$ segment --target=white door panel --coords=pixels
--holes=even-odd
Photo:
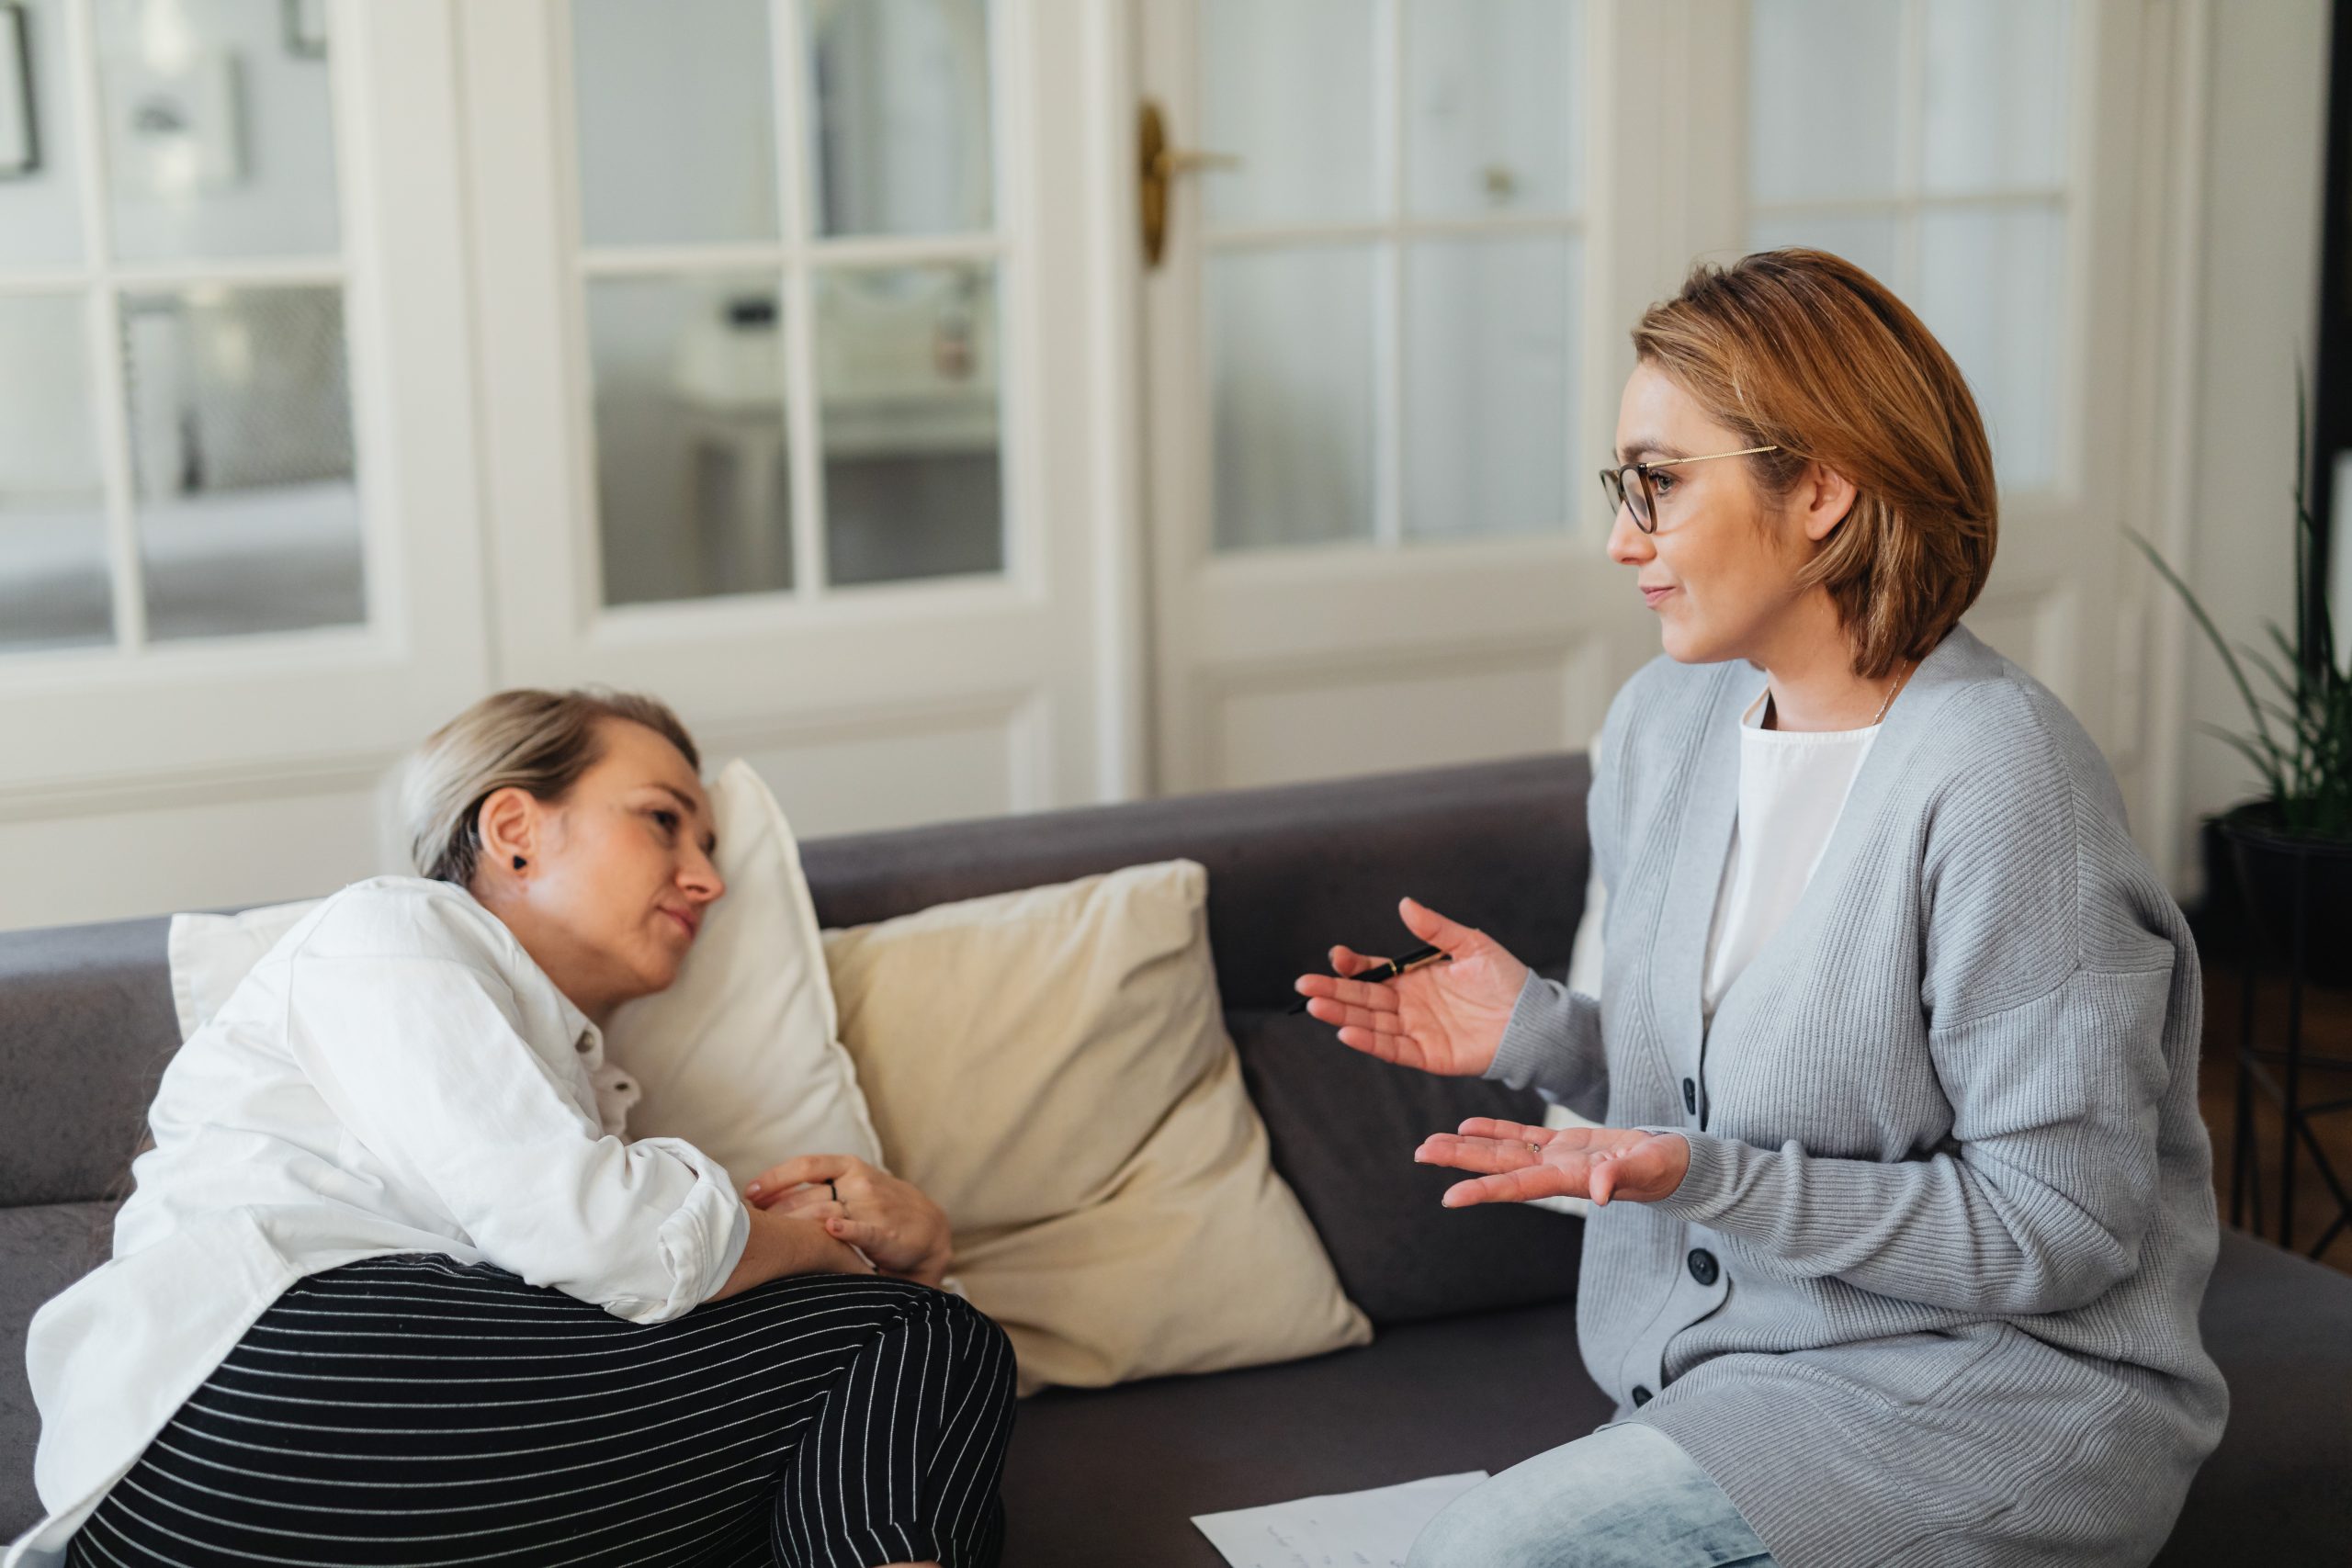
[[[854,6],[750,0],[697,13],[710,37],[670,40],[656,11],[589,0],[486,0],[467,8],[469,97],[478,119],[477,271],[482,291],[502,681],[518,683],[606,682],[661,694],[716,748],[754,756],[804,832],[876,827],[1093,799],[1105,733],[1093,669],[1105,630],[1096,609],[1106,538],[1129,520],[1092,510],[1099,465],[1115,460],[1089,313],[1118,259],[1091,243],[1103,216],[1076,83],[1112,20],[1068,0],[900,0]],[[682,196],[690,159],[664,177],[596,115],[619,100],[640,107],[644,136],[694,141],[703,97],[722,96],[774,130],[769,148],[716,137],[710,153],[743,168]]]
[[[2132,496],[2146,495],[2143,400],[2150,276],[2136,262],[2151,181],[2144,79],[2164,68],[2146,29],[2147,0],[2048,0],[1990,9],[1950,0],[1658,0],[1476,8],[1398,0],[1318,8],[1137,0],[1143,82],[1178,146],[1240,154],[1241,168],[1185,175],[1171,188],[1167,257],[1145,282],[1148,493],[1154,543],[1160,785],[1176,790],[1584,745],[1618,683],[1658,649],[1657,626],[1603,548],[1609,520],[1593,476],[1610,442],[1634,320],[1700,257],[1726,261],[1754,244],[1816,243],[1851,254],[1912,300],[1962,362],[1991,423],[2005,487],[1997,566],[1968,624],[2054,689],[2126,772],[2137,760],[2141,602],[2118,532]],[[1558,293],[1529,293],[1530,266],[1430,270],[1431,246],[1517,245],[1533,239],[1574,247]],[[1424,520],[1451,495],[1467,515],[1559,491],[1559,516],[1506,537],[1449,538]],[[1426,96],[1418,85],[1480,58],[1510,62],[1467,97]],[[1316,60],[1287,96],[1267,89],[1268,61]],[[1558,339],[1556,398],[1527,370]],[[1852,91],[1810,91],[1831,57]],[[1547,73],[1553,93],[1512,98],[1513,81]],[[1525,131],[1565,105],[1568,122],[1557,138]],[[1419,184],[1453,177],[1435,207]]]

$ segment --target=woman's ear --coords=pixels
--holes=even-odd
[[[1858,498],[1858,489],[1849,478],[1824,464],[1816,462],[1809,466],[1808,476],[1797,493],[1804,504],[1803,524],[1807,537],[1816,545],[1825,541],[1846,520]]]
[[[481,845],[481,866],[503,871],[514,867],[518,858],[526,866],[537,856],[541,813],[538,802],[526,790],[514,785],[496,790],[483,800],[477,816],[477,830]]]

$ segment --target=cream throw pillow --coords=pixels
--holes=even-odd
[[[1269,1162],[1268,1141],[1224,1028],[1206,932],[1204,869],[1183,860],[944,906],[825,937],[841,1027],[893,1169],[928,1192],[949,1213],[956,1234],[954,1269],[969,1299],[1004,1325],[1017,1348],[1023,1393],[1049,1384],[1095,1386],[1159,1374],[1198,1372],[1295,1359],[1368,1341],[1370,1324],[1344,1295],[1317,1233]]]

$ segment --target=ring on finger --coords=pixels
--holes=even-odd
[[[826,1183],[831,1200],[836,1203],[841,1201],[835,1180],[828,1179]]]

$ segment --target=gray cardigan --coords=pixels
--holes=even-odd
[[[1702,963],[1736,810],[1737,718],[1766,680],[1752,665],[1650,663],[1611,704],[1589,807],[1591,843],[1605,886],[1606,997],[1598,1001],[1537,977],[1524,988],[1490,1073],[1616,1126],[1669,1127],[1690,1139],[1689,1174],[1665,1201],[1612,1203],[1588,1220],[1577,1318],[1585,1365],[1621,1410],[1672,1437],[1722,1485],[1785,1568],[2146,1563],[2165,1540],[2195,1469],[2220,1439],[2227,1390],[2199,1340],[2198,1309],[2217,1247],[2210,1150],[2196,1099],[2201,1000],[2196,950],[2179,910],[2128,837],[2119,791],[2097,747],[2055,696],[1962,628],[1924,660],[1889,711],[1803,899],[1702,1026]]]

